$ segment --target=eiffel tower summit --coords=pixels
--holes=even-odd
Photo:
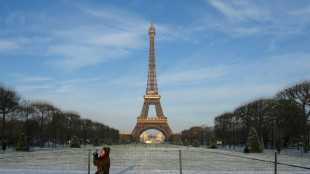
[[[153,25],[153,18],[151,21],[151,25],[149,28],[149,33],[148,33],[150,38],[149,43],[149,58],[148,71],[147,82],[146,93],[144,96],[144,101],[141,113],[139,117],[137,117],[137,123],[135,127],[132,132],[132,136],[134,140],[135,141],[139,141],[139,138],[142,133],[147,130],[151,129],[155,129],[161,132],[165,135],[167,141],[170,137],[173,134],[167,122],[167,117],[164,116],[164,113],[161,106],[160,99],[161,97],[158,92],[157,79],[156,74],[155,51],[155,45],[154,41],[155,35],[155,29]],[[157,117],[148,117],[149,107],[151,105],[155,105],[155,108]]]

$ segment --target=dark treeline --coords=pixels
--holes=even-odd
[[[246,141],[251,127],[255,128],[261,141],[264,145],[265,148],[272,148],[276,145],[280,145],[284,147],[288,145],[293,145],[298,146],[304,144],[304,152],[308,152],[310,124],[309,125],[310,105],[310,81],[304,81],[291,86],[279,92],[272,98],[262,98],[248,102],[238,107],[232,112],[226,112],[214,118],[214,133],[217,139],[222,140],[224,146],[226,143],[227,145],[244,144]]]
[[[206,142],[210,142],[212,133],[212,127],[204,126],[195,126],[193,127],[189,128],[191,129],[183,130],[181,133],[181,138],[182,142],[185,142],[187,140],[189,144],[193,144],[196,139],[199,143],[200,144],[206,144]]]
[[[27,100],[22,100],[16,91],[0,84],[0,123],[1,139],[0,141],[3,147],[5,143],[12,146],[15,146],[21,133],[26,135],[28,143],[33,146],[38,146],[42,147],[44,142],[52,142],[51,146],[57,144],[65,145],[69,143],[70,139],[74,136],[77,136],[82,144],[93,144],[96,138],[100,143],[117,142],[119,139],[119,131],[104,124],[87,119],[83,119],[78,113],[70,111],[68,112],[62,111],[51,103],[40,101],[31,102]]]
[[[272,98],[262,98],[254,100],[239,106],[232,112],[227,112],[217,116],[214,119],[214,128],[201,126],[193,127],[187,130],[182,131],[181,135],[183,143],[186,139],[191,143],[196,139],[200,142],[209,142],[212,134],[214,134],[217,140],[222,142],[222,145],[244,145],[248,138],[249,132],[253,126],[256,130],[261,142],[263,142],[265,148],[272,148],[278,145],[285,147],[288,145],[300,146],[304,146],[304,152],[308,152],[309,147],[310,121],[310,81],[302,81],[279,92]]]

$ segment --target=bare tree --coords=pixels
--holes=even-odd
[[[291,138],[295,138],[299,139],[299,136],[302,135],[303,131],[304,131],[303,112],[302,108],[295,101],[289,100],[279,100],[277,104],[272,108],[272,112],[270,112],[271,116],[273,116],[275,120],[275,124],[277,128],[277,138],[277,142],[284,145],[285,146],[287,145]]]
[[[35,131],[37,131],[33,128],[38,128],[36,121],[32,119],[31,121],[32,116],[33,118],[34,110],[32,106],[31,107],[31,102],[28,100],[23,99],[20,103],[18,108],[17,113],[18,119],[20,119],[24,121],[24,124],[23,131],[25,134],[27,138],[29,144],[32,144],[32,140],[34,135],[36,134]]]
[[[21,101],[19,105],[18,112],[19,117],[23,120],[28,120],[32,115],[33,117],[34,112],[34,108],[32,106],[30,101],[29,100],[25,100],[25,99]]]
[[[181,131],[181,137],[183,143],[185,140],[189,141],[190,139],[190,130],[188,129],[186,130]]]
[[[298,105],[300,105],[303,110],[303,119],[305,126],[304,125],[305,129],[303,134],[304,136],[304,152],[308,152],[309,150],[309,127],[310,107],[310,81],[303,81],[299,83],[291,86],[279,92],[276,96],[277,99],[284,100],[291,100],[295,101]]]
[[[224,145],[229,143],[230,147],[232,142],[233,128],[233,124],[234,124],[233,120],[234,116],[233,113],[229,112],[224,113],[214,118],[215,122],[214,130],[217,137],[223,139],[221,140],[225,140],[222,143],[223,147]]]
[[[87,119],[81,119],[81,128],[83,132],[84,147],[87,143],[87,140],[90,140],[90,142],[93,135],[93,124],[91,120]]]
[[[95,133],[95,138],[98,138],[100,142],[103,142],[105,138],[104,136],[105,126],[104,124],[97,122],[93,122],[94,129]]]
[[[62,142],[58,140],[62,139],[62,133],[60,132],[65,132],[66,128],[66,123],[65,118],[63,114],[60,110],[56,109],[54,109],[51,113],[51,119],[48,123],[47,128],[48,132],[47,130],[48,137],[52,140],[53,144],[53,147],[56,147],[57,142],[62,143]]]
[[[234,110],[234,116],[239,122],[239,133],[241,144],[244,143],[247,138],[248,133],[251,127],[254,125],[253,120],[251,117],[252,113],[250,112],[252,112],[247,106],[247,104],[245,104],[238,107],[238,108]]]
[[[28,138],[29,136],[29,143],[30,145],[34,145],[34,140],[37,140],[36,136],[37,137],[39,137],[40,132],[39,134],[38,130],[40,129],[39,124],[40,123],[36,120],[32,118],[32,119],[25,120],[24,123],[25,134],[26,134]]]
[[[65,116],[67,130],[65,134],[65,138],[67,142],[68,141],[75,135],[77,136],[79,134],[81,126],[80,120],[81,118],[79,114],[79,113],[72,111],[65,111],[67,112],[63,112],[64,118]]]
[[[2,149],[6,150],[5,149],[5,141],[4,143],[6,133],[5,130],[6,116],[11,113],[12,113],[17,110],[20,98],[18,94],[14,90],[0,86],[0,113],[2,116]]]
[[[40,118],[40,145],[41,149],[43,146],[43,136],[44,126],[46,125],[45,122],[46,120],[47,122],[50,120],[47,120],[52,118],[50,117],[54,114],[55,110],[59,110],[54,106],[46,102],[40,101],[38,101],[31,104],[35,112],[34,113],[36,117]]]
[[[203,127],[203,139],[204,141],[202,142],[210,142],[212,134],[213,134],[213,128],[210,126],[207,126]]]
[[[274,100],[272,99],[260,98],[261,99],[254,100],[247,103],[237,108],[234,112],[234,116],[238,124],[237,124],[239,128],[238,128],[241,134],[239,135],[243,138],[241,139],[246,139],[251,127],[254,127],[257,131],[259,137],[262,138],[263,136],[268,137],[269,130],[271,126],[270,125],[270,116],[268,115],[268,111],[274,104]]]

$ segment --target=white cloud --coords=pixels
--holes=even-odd
[[[5,40],[0,40],[0,52],[8,53],[13,54],[35,55],[42,55],[42,52],[43,54],[45,50],[45,46],[51,42],[53,40],[49,37],[40,37],[36,36],[32,37],[18,36],[14,37],[10,37],[9,39]]]
[[[35,96],[37,96],[41,97],[45,95],[66,96],[70,97],[71,95],[80,94],[90,95],[94,96],[95,90],[90,91],[88,90],[101,82],[102,82],[102,78],[96,77],[84,79],[80,79],[60,80],[56,80],[51,78],[43,77],[23,77],[25,76],[18,75],[18,80],[20,83],[18,87],[18,88],[22,93],[26,93],[28,95],[32,98]]]
[[[206,68],[192,69],[191,70],[177,69],[160,74],[157,75],[157,80],[160,85],[161,86],[166,85],[183,84],[181,83],[192,84],[204,82],[207,80],[215,79],[219,78],[224,75],[225,75],[225,71],[223,66],[222,65],[218,65],[218,66]],[[115,79],[109,82],[109,84],[115,85],[132,86],[146,86],[146,82],[147,78],[146,74],[140,75],[142,74],[132,74]]]
[[[107,13],[105,11],[85,10],[88,14],[94,15],[95,17],[104,17],[104,18],[113,16],[117,19],[108,25],[103,22],[99,24],[94,23],[85,27],[79,25],[73,29],[67,30],[59,30],[53,31],[53,36],[56,41],[66,39],[60,43],[56,43],[48,47],[47,55],[58,55],[57,59],[50,61],[47,63],[70,71],[87,66],[97,65],[109,59],[121,58],[127,56],[136,49],[140,49],[144,47],[143,33],[135,28],[142,28],[141,24],[133,29],[131,25],[127,25],[129,18],[133,23],[133,25],[142,19],[133,13],[129,12],[121,12],[117,10]],[[115,27],[123,24],[123,28]],[[81,21],[82,23],[87,21]]]
[[[55,86],[44,84],[42,85],[27,85],[19,86],[18,88],[20,92],[27,93],[39,90],[40,89],[51,89]]]
[[[76,79],[64,80],[58,82],[58,83],[63,84],[70,84],[74,85],[79,84],[83,84],[88,83],[101,81],[103,79],[98,77],[97,77],[94,77],[90,78],[84,78],[86,79],[80,78]]]
[[[143,76],[143,77],[136,74],[137,75],[134,75],[126,76],[114,79],[110,81],[109,80],[109,84],[114,85],[118,85],[133,86],[133,87],[140,86],[145,86],[146,84],[146,76]]]
[[[308,17],[309,19],[310,11],[310,5],[308,4],[303,6],[302,7],[302,8],[298,10],[294,10],[290,11],[289,12],[290,15]]]
[[[288,34],[302,34],[307,32],[310,21],[309,13],[310,5],[306,2],[302,7],[300,4],[292,2],[288,3],[282,3],[282,1],[259,1],[259,3],[255,1],[247,2],[249,1],[233,1],[211,0],[205,0],[209,5],[224,15],[224,18],[218,17],[218,20],[214,20],[214,18],[209,19],[208,13],[201,19],[203,25],[209,26],[213,26],[217,29],[234,37],[245,37],[253,35],[268,35],[272,38],[273,37],[287,37]]]
[[[204,67],[204,65],[196,65],[191,61],[187,61],[183,58],[183,63],[178,64],[172,69],[157,75],[157,79],[159,88],[166,86],[177,86],[182,85],[184,89],[189,85],[198,85],[202,86],[219,85],[223,84],[224,85],[231,83],[242,83],[246,85],[251,84],[262,84],[269,83],[273,84],[282,83],[287,83],[298,78],[305,78],[309,77],[310,61],[310,54],[300,53],[292,53],[281,55],[264,57],[245,62],[243,61],[230,62],[230,64],[216,64],[211,67]],[[140,74],[135,73],[121,77],[116,78],[108,82],[109,84],[114,85],[138,87],[144,87],[146,84],[146,74]],[[184,64],[188,64],[188,66],[184,66]]]
[[[134,32],[132,31],[127,32],[121,31],[117,31],[119,32],[113,32],[105,34],[101,33],[97,33],[97,35],[94,35],[86,40],[88,43],[93,44],[99,46],[105,47],[124,48],[124,49],[131,48],[136,49],[140,47],[143,47],[143,43],[141,37],[142,37],[141,33]]]
[[[233,29],[234,34],[235,32],[234,36],[237,37],[242,37],[251,35],[260,33],[264,30],[266,29],[263,27],[251,27],[247,28],[241,27],[237,27]]]
[[[249,3],[246,1],[226,1],[212,0],[208,0],[209,4],[210,4],[217,9],[228,18],[231,20],[243,21],[246,20],[266,21],[270,20],[269,13],[266,9],[258,8],[260,7],[254,4],[256,3]]]
[[[101,57],[95,54],[95,49],[94,51],[91,47],[81,46],[76,45],[76,46],[72,45],[68,44],[70,45],[58,45],[50,46],[45,54],[48,55],[58,56],[58,58],[49,60],[45,63],[50,64],[63,70],[64,71],[71,71],[82,67],[85,66],[96,65],[94,64],[101,63],[104,59],[104,57]]]
[[[16,42],[12,41],[4,40],[0,40],[0,52],[5,52],[18,49],[20,48],[18,44]]]
[[[35,82],[48,81],[52,80],[52,78],[40,77],[26,77],[24,78],[20,81],[25,82]]]
[[[44,20],[36,20],[38,12],[28,12],[24,14],[20,13],[9,13],[7,20],[7,27],[13,26],[14,21],[21,19],[27,19],[27,21],[32,21],[31,25],[24,25],[23,20],[17,23],[18,27],[22,27],[21,32],[30,33],[34,32],[39,34],[34,36],[28,37],[15,35],[6,40],[0,40],[0,52],[8,52],[14,50],[24,54],[41,55],[52,57],[44,62],[48,65],[51,65],[59,69],[66,71],[73,71],[85,67],[100,64],[109,59],[122,58],[126,57],[134,51],[145,47],[146,35],[145,29],[147,25],[144,19],[132,11],[126,10],[111,6],[95,7],[91,5],[81,6],[83,5],[73,4],[77,7],[78,11],[74,11],[74,15],[66,14],[56,14],[47,16],[43,14]],[[54,18],[62,15],[64,16],[60,20],[63,25],[59,25]],[[79,22],[71,22],[77,18],[80,18]],[[42,16],[43,12],[38,16]],[[43,22],[43,25],[38,24]]]
[[[168,84],[183,83],[195,83],[203,81],[210,79],[218,78],[224,75],[225,73],[224,67],[221,65],[217,66],[208,68],[203,68],[191,70],[182,70],[178,71],[176,70],[173,72],[167,72],[163,74],[159,74],[158,78],[160,82],[160,84],[164,85]]]
[[[72,45],[68,44],[70,45],[61,45],[51,46],[48,50],[46,54],[47,55],[55,55],[59,58],[46,61],[46,63],[63,70],[64,71],[69,71],[76,70],[83,67],[91,66],[96,65],[105,61],[109,59],[113,59],[122,57],[126,57],[129,53],[126,49],[119,48],[110,48],[112,49],[104,48],[95,48],[90,46],[80,45],[82,46],[76,45]]]
[[[124,9],[119,8],[112,6],[101,6],[100,8],[96,7],[89,8],[85,7],[81,7],[81,10],[93,16],[98,17],[104,19],[103,23],[107,23],[112,27],[124,30],[143,30],[143,28],[149,23],[137,14],[135,12]]]

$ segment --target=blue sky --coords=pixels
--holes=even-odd
[[[155,43],[158,85],[163,110],[173,132],[179,132],[192,126],[208,125],[212,127],[214,117],[227,111],[232,111],[241,104],[260,97],[271,97],[278,91],[289,85],[310,77],[310,1],[297,0],[229,1],[213,0],[179,1],[146,1],[142,0],[130,1],[98,1],[58,0],[53,1],[43,0],[0,0],[0,81],[4,84],[15,88],[24,98],[32,101],[41,100],[50,102],[65,111],[77,111],[83,117],[104,123],[125,132],[131,132],[141,111],[146,87],[149,39],[148,32],[151,16],[154,16],[154,26],[156,30]],[[150,111],[151,116],[155,114],[155,110],[151,106]]]

